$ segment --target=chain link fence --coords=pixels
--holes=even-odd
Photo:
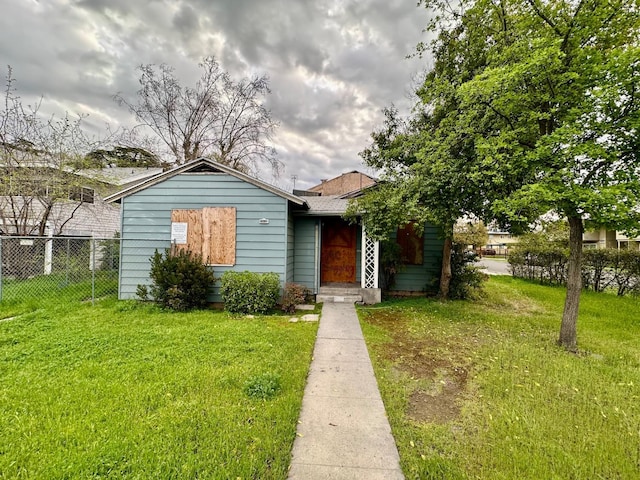
[[[93,301],[97,298],[118,294],[118,271],[120,242],[118,238],[104,239],[81,237],[25,237],[1,236],[0,241],[0,302],[19,301],[43,301],[55,299],[62,300]]]

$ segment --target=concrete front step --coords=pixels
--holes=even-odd
[[[340,295],[321,293],[316,296],[316,302],[321,303],[351,303],[362,302],[362,295],[349,294],[347,295]]]
[[[362,289],[357,286],[321,286],[318,293],[322,295],[322,294],[331,295],[358,295],[362,293]]]

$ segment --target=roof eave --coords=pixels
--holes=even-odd
[[[202,157],[190,162],[154,176],[120,191],[103,199],[108,203],[119,202],[124,198],[150,187],[163,181],[188,171],[201,165],[208,165],[222,172],[230,175],[247,182],[288,200],[296,205],[302,206],[308,208],[307,202],[303,199],[271,185],[267,183],[207,158]]]

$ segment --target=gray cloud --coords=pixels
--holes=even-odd
[[[404,58],[423,37],[420,31],[426,22],[426,12],[408,0],[233,0],[147,0],[54,0],[46,2],[6,0],[0,20],[0,60],[3,65],[12,65],[22,99],[32,102],[43,96],[43,113],[88,113],[90,125],[98,132],[108,122],[112,127],[132,125],[134,120],[125,109],[117,106],[111,97],[118,91],[132,99],[139,87],[137,65],[151,63],[171,64],[185,84],[193,84],[199,76],[198,61],[206,55],[214,55],[231,74],[237,77],[263,73],[269,76],[272,93],[267,103],[280,126],[273,141],[286,167],[285,179],[294,174],[298,176],[297,187],[308,186],[348,170],[364,169],[357,154],[369,143],[369,134],[382,120],[381,109],[391,103],[408,106],[405,96],[412,76],[427,64],[425,60]]]

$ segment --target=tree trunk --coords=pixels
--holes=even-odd
[[[577,349],[577,322],[582,284],[581,268],[582,258],[582,247],[583,223],[581,217],[569,217],[570,234],[569,241],[569,253],[567,283],[567,290],[558,344],[569,351],[575,352]]]
[[[440,282],[439,297],[443,299],[447,299],[449,295],[449,288],[452,275],[451,266],[452,240],[452,235],[447,235],[444,240],[443,251],[441,275]]]

